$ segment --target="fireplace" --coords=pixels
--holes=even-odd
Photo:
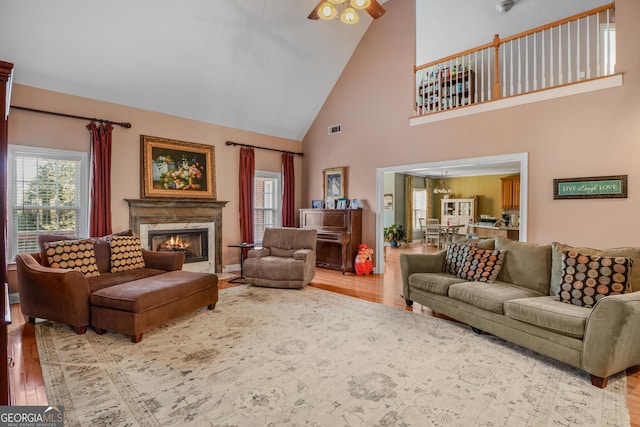
[[[222,208],[228,203],[223,201],[192,199],[125,199],[129,205],[129,219],[130,227],[134,234],[140,237],[142,245],[149,250],[180,250],[185,252],[185,261],[184,270],[205,272],[222,273]],[[176,244],[176,235],[183,242]],[[170,242],[173,236],[175,241]]]
[[[185,256],[185,263],[190,263],[208,261],[208,229],[179,229],[175,230],[148,230],[148,247],[153,251],[176,252],[183,252]]]

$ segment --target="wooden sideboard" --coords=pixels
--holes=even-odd
[[[353,263],[359,246],[362,240],[362,209],[300,209],[300,228],[314,229],[318,231],[316,262],[318,267],[338,270],[344,273],[354,271]]]

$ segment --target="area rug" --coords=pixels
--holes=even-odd
[[[132,344],[128,337],[116,333],[75,335],[67,326],[51,322],[37,324],[36,337],[49,405],[64,405],[67,426],[132,425],[209,426],[622,426],[630,424],[626,400],[626,378],[623,373],[611,378],[605,390],[592,386],[586,373],[486,334],[478,336],[466,326],[317,289],[283,290],[244,286],[220,290],[220,299],[215,311],[202,310],[146,332],[140,344]]]

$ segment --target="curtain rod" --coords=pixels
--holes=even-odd
[[[12,105],[11,104],[11,108],[21,110],[52,115],[64,117],[71,118],[86,120],[108,124],[113,125],[117,125],[127,129],[132,127],[131,123],[125,122],[115,122],[110,120],[94,118],[87,117],[69,114],[48,111],[30,108]]]
[[[248,144],[237,143],[232,141],[228,141],[227,140],[226,145],[235,146],[254,148],[265,150],[274,151],[283,153],[287,153],[295,155],[304,156],[304,153],[299,152],[295,152],[289,151],[270,148],[256,146]]]

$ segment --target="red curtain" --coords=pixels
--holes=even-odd
[[[112,233],[111,202],[111,163],[112,141],[112,126],[107,124],[97,125],[93,122],[87,125],[91,136],[91,162],[92,172],[91,195],[89,236],[104,236]]]
[[[254,227],[253,215],[254,207],[254,192],[255,156],[253,148],[243,147],[240,151],[240,174],[239,178],[240,190],[240,201],[239,205],[240,213],[240,226],[242,243],[254,243],[254,235],[253,231]],[[248,249],[243,248],[245,257]]]
[[[290,153],[282,153],[282,172],[283,180],[282,203],[282,227],[295,227],[295,184],[294,161],[294,155]]]

